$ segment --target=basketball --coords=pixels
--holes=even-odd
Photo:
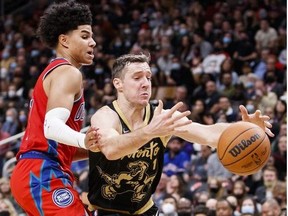
[[[217,153],[220,161],[225,168],[231,172],[238,175],[244,176],[253,174],[260,170],[265,165],[269,158],[271,152],[270,141],[268,137],[264,131],[258,126],[252,123],[241,121],[240,122],[234,123],[224,130],[220,137],[217,148]]]

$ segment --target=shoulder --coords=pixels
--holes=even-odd
[[[53,70],[53,74],[52,72],[48,77],[50,76],[51,78],[51,79],[59,81],[63,83],[63,82],[67,84],[69,83],[72,84],[76,82],[77,83],[82,83],[82,74],[78,69],[71,65],[61,65]]]
[[[119,123],[119,119],[117,113],[108,106],[106,105],[97,110],[93,115],[91,119],[92,122],[96,122],[107,121],[105,122],[111,121],[109,122],[113,121],[113,122],[117,120]]]

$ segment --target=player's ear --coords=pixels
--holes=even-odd
[[[67,35],[63,34],[60,34],[58,38],[59,43],[64,47],[67,48],[68,46],[68,39]]]
[[[116,91],[120,91],[121,93],[122,89],[122,82],[120,78],[115,78],[113,79],[113,83],[114,87],[118,90]]]

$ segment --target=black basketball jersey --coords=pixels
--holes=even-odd
[[[148,142],[134,153],[123,157],[121,159],[110,161],[100,152],[93,152],[89,151],[89,189],[88,198],[91,204],[100,209],[104,209],[108,211],[115,211],[119,213],[130,214],[139,214],[143,213],[153,206],[152,196],[159,182],[161,176],[163,165],[163,158],[165,146],[167,141],[163,138],[154,138]],[[125,117],[119,107],[115,100],[109,107],[118,114],[122,127],[122,134],[129,133],[131,129]],[[144,121],[147,125],[153,116],[154,108],[149,103],[145,109]]]

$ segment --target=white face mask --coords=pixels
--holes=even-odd
[[[13,117],[11,116],[6,116],[6,121],[9,122],[13,122]]]
[[[164,203],[162,206],[162,210],[164,214],[169,214],[175,212],[175,210],[176,210],[174,205],[170,203]]]
[[[254,206],[249,205],[245,205],[241,207],[241,213],[244,214],[254,214],[254,210],[255,212],[254,207]]]

